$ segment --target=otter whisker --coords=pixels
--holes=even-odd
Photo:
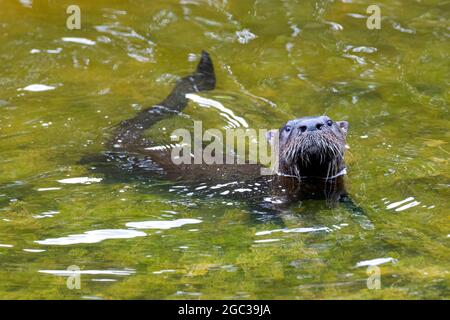
[[[315,124],[312,124],[306,131],[299,126],[290,131],[290,133],[285,135],[280,145],[280,150],[282,162],[280,166],[283,172],[290,172],[293,176],[301,177],[301,175],[310,176],[318,176],[327,179],[333,178],[342,168],[344,164],[345,137],[337,126],[327,126],[316,129]]]

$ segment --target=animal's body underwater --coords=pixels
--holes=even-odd
[[[134,117],[119,124],[108,144],[108,149],[103,156],[107,161],[130,173],[138,173],[144,175],[158,175],[181,183],[185,186],[190,185],[196,193],[208,196],[234,196],[255,203],[261,208],[283,208],[295,202],[310,199],[325,199],[330,204],[343,203],[353,211],[359,211],[359,207],[353,204],[346,192],[344,182],[345,169],[344,155],[348,125],[346,121],[335,122],[326,116],[304,117],[288,121],[277,133],[279,137],[279,165],[277,174],[269,176],[261,176],[259,164],[174,164],[171,158],[170,150],[152,148],[155,144],[148,138],[144,138],[144,132],[163,119],[181,113],[188,103],[187,94],[215,89],[216,79],[213,64],[209,54],[203,51],[197,67],[194,73],[178,81],[175,87],[166,99],[156,105],[141,111]],[[270,143],[274,136],[274,130],[267,137]]]

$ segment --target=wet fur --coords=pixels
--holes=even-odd
[[[169,150],[151,151],[145,148],[153,145],[151,141],[143,138],[143,132],[162,119],[181,112],[187,105],[186,93],[212,90],[215,86],[215,76],[212,62],[207,52],[203,52],[195,73],[181,79],[166,99],[154,106],[141,111],[134,117],[119,124],[108,144],[109,148],[103,155],[104,162],[119,164],[118,168],[124,168],[129,176],[136,175],[150,178],[156,174],[159,178],[163,176],[170,180],[181,181],[186,185],[192,185],[193,189],[201,183],[210,185],[232,181],[236,182],[235,188],[244,188],[257,182],[259,189],[245,194],[234,193],[236,197],[243,196],[243,200],[249,203],[258,203],[258,207],[266,207],[263,199],[268,196],[280,196],[287,201],[275,207],[306,199],[326,199],[330,204],[348,198],[342,176],[330,179],[345,167],[344,158],[346,128],[342,128],[340,122],[334,122],[333,126],[317,132],[300,133],[293,130],[287,135],[280,128],[280,164],[279,171],[292,177],[276,175],[272,176],[260,176],[260,165],[208,165],[204,164],[176,165],[172,163]],[[204,189],[195,193],[210,196],[224,190],[214,190]],[[103,168],[99,164],[95,168]]]
[[[334,176],[344,168],[345,135],[335,122],[331,127],[327,127],[318,131],[308,132],[302,132],[297,128],[293,129],[284,140],[281,132],[280,137],[280,172],[295,176],[299,178],[306,177],[321,177],[327,179]]]

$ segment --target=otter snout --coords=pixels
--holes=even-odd
[[[291,120],[286,123],[279,131],[279,135],[280,158],[284,172],[290,172],[297,176],[315,176],[328,177],[334,175],[345,166],[344,161],[344,157],[345,143],[348,125],[347,121],[339,121],[335,122],[327,116],[304,117]]]
[[[313,131],[322,130],[327,124],[326,122],[330,122],[328,124],[330,127],[333,123],[331,121],[327,121],[322,117],[312,117],[297,122],[296,125],[298,129],[300,132]]]

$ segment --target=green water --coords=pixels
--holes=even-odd
[[[326,1],[184,1],[0,1],[0,298],[7,299],[134,299],[306,299],[401,299],[450,298],[449,138],[450,2],[443,0],[378,1],[382,15],[381,30],[367,30],[365,9],[375,1],[358,0]],[[349,120],[348,189],[354,199],[367,213],[361,220],[340,207],[330,208],[320,202],[300,202],[278,220],[257,221],[244,201],[173,194],[169,190],[177,183],[169,181],[105,177],[90,170],[89,165],[77,164],[83,155],[100,153],[113,125],[134,115],[139,109],[161,101],[171,89],[178,76],[188,74],[194,68],[202,48],[209,51],[216,65],[217,90],[200,95],[219,102],[254,128],[275,128],[294,117],[326,113],[336,120]],[[224,128],[230,120],[217,110],[191,102],[184,112],[189,118],[171,119],[152,132],[168,140],[168,131],[200,119],[207,127]],[[81,30],[66,29],[66,7],[75,2],[81,7]],[[367,289],[367,264],[379,264],[381,289]],[[67,267],[76,266],[81,270],[80,289],[67,288]],[[83,177],[98,178],[89,184],[66,184],[57,180]],[[19,90],[34,84],[44,84],[55,89],[38,92]],[[154,229],[134,229],[126,223],[153,221]],[[63,41],[64,37],[83,38],[84,43]],[[157,221],[176,221],[166,229]]]

